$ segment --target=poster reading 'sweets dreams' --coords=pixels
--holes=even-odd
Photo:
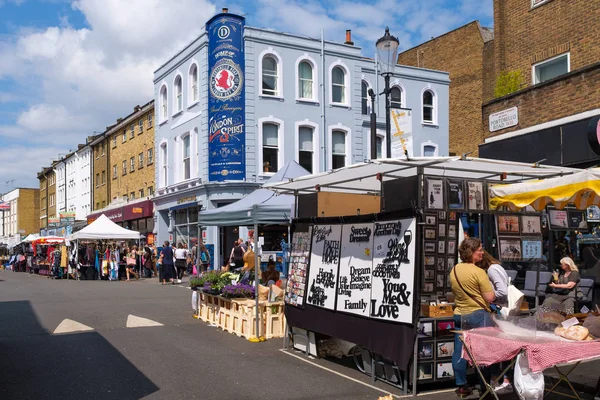
[[[308,282],[306,283],[308,292],[307,293],[306,303],[308,304],[333,310],[335,309],[336,289],[340,256],[340,242],[342,229],[342,225],[314,225],[313,231]]]
[[[337,293],[337,311],[341,311],[368,317],[371,294],[372,256],[373,234],[373,223],[364,223],[362,224],[349,224],[343,225],[341,243],[341,252]]]
[[[207,22],[206,29],[208,36],[208,71],[209,77],[208,122],[209,142],[208,167],[209,181],[245,180],[245,132],[244,49],[243,33],[245,22],[245,18],[232,14],[219,14]]]

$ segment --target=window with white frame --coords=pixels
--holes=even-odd
[[[163,85],[161,89],[160,96],[160,104],[161,110],[160,117],[161,115],[161,120],[165,120],[168,119],[168,96],[167,89],[166,85]]]
[[[154,189],[151,185],[149,188],[148,186],[148,196],[153,196],[154,194]]]
[[[135,124],[132,123],[130,126],[130,137],[131,139],[135,138]]]
[[[338,103],[345,104],[347,99],[346,92],[346,74],[343,68],[339,66],[337,66],[332,69],[332,103]]]
[[[144,196],[144,189],[140,189],[139,192],[139,198],[143,198]]]
[[[123,130],[122,139],[122,143],[125,143],[127,139],[127,130],[125,129]]]
[[[314,100],[313,87],[313,68],[311,64],[307,61],[301,61],[298,66],[298,81],[299,99],[307,99]]]
[[[142,134],[144,129],[143,124],[143,119],[140,119],[138,122],[139,133]]]
[[[434,124],[434,93],[430,90],[424,90],[422,97],[422,122],[426,124]]]
[[[306,126],[300,126],[298,132],[298,158],[299,164],[309,172],[314,174],[313,167],[314,146],[313,142],[314,132],[314,128]]]
[[[147,127],[150,128],[152,127],[153,119],[153,114],[152,112],[148,114],[147,119]]]
[[[268,95],[275,96],[279,95],[278,88],[278,62],[274,57],[270,55],[265,55],[262,60],[262,95]]]
[[[131,157],[130,160],[130,172],[134,172],[135,170],[135,157]]]
[[[190,89],[190,103],[194,103],[198,101],[198,70],[196,64],[192,64],[189,75]]]
[[[533,65],[533,84],[541,83],[570,72],[570,54],[568,53],[563,54]]]
[[[437,147],[432,145],[424,145],[423,148],[423,156],[426,157],[432,157],[436,156]]]
[[[361,83],[361,111],[362,115],[368,115],[369,113],[368,107],[369,103],[368,98],[368,86],[367,82],[363,81]]]
[[[116,164],[114,165],[113,166],[113,179],[116,179],[118,175],[118,168]]]
[[[127,162],[128,161],[124,160],[122,162],[122,175],[126,175],[127,173]]]
[[[168,161],[167,144],[165,143],[161,145],[161,172],[162,184],[165,188],[168,184],[167,174],[168,170]]]
[[[376,138],[376,155],[377,159],[381,159],[383,156],[383,146],[384,140],[382,136],[377,135]]]
[[[332,168],[336,169],[344,167],[346,164],[346,131],[334,130],[332,133],[332,146],[331,144],[332,152]]]
[[[402,108],[402,90],[398,87],[392,87],[390,91],[390,107],[395,108]]]
[[[182,141],[182,148],[183,152],[182,153],[183,179],[185,180],[190,179],[191,175],[191,165],[190,152],[191,154],[190,147],[191,149],[190,142],[190,135],[186,135]]]
[[[140,169],[144,167],[144,154],[142,151],[138,156],[138,169]]]
[[[115,148],[117,145],[117,136],[116,134],[113,138],[113,146],[111,147]]]
[[[272,123],[264,123],[262,129],[262,143],[263,147],[262,150],[263,172],[278,172],[279,144],[279,126]]]
[[[147,165],[149,165],[153,163],[153,149],[148,149],[147,154]]]
[[[183,106],[182,89],[182,80],[181,76],[177,76],[175,79],[174,85],[175,97],[175,112],[177,112],[181,111]]]

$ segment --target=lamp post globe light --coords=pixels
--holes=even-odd
[[[391,135],[390,112],[390,78],[394,71],[394,68],[397,62],[397,58],[399,45],[399,40],[390,34],[388,26],[387,28],[386,26],[384,35],[377,40],[376,44],[378,61],[379,61],[381,74],[384,77],[385,87],[383,94],[385,94],[386,124],[386,153],[388,158],[391,158]],[[373,147],[376,143],[372,143]]]

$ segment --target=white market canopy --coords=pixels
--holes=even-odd
[[[465,157],[412,157],[408,159],[380,159],[352,165],[328,172],[293,179],[288,182],[273,183],[267,182],[264,187],[281,194],[307,194],[321,191],[380,195],[382,182],[417,175],[421,168],[424,175],[477,180],[484,180],[494,182],[514,183],[537,179],[569,175],[581,171],[580,169],[488,159]]]
[[[238,201],[223,207],[202,211],[199,214],[199,224],[209,226],[240,226],[258,224],[288,224],[294,216],[294,206],[295,198],[291,195],[279,195],[268,189],[258,188]],[[268,184],[279,182],[283,182],[306,175],[310,175],[310,173],[294,161],[290,161],[267,181]]]
[[[94,239],[139,239],[143,238],[143,235],[136,231],[126,229],[116,224],[103,214],[89,225],[77,232],[73,234],[69,237],[69,240]]]
[[[584,210],[593,205],[600,205],[600,168],[591,168],[573,174],[540,180],[506,185],[496,185],[490,186],[490,207],[495,208],[502,206],[517,209],[531,206],[536,210],[540,211],[550,204],[554,205],[557,209],[561,209],[570,204],[580,210]]]
[[[23,239],[22,240],[23,243],[29,243],[34,241],[34,240],[39,238],[41,236],[38,234],[32,234],[34,233],[30,234]]]

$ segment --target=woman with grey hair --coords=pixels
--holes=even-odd
[[[573,260],[569,257],[563,257],[560,261],[561,268],[563,272],[559,276],[559,272],[553,272],[552,282],[548,284],[551,292],[547,294],[545,299],[536,314],[552,311],[558,311],[566,315],[574,314],[575,310],[575,302],[578,298],[582,298],[583,294],[578,289],[578,284],[580,280],[580,275],[578,269]]]

